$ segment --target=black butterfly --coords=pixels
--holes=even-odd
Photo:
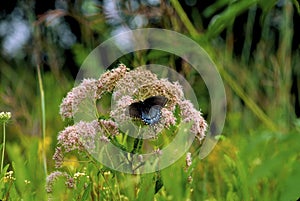
[[[129,105],[129,114],[130,116],[135,118],[139,118],[145,123],[149,125],[152,125],[158,122],[161,116],[161,108],[164,107],[168,100],[163,96],[153,96],[148,98],[143,101],[136,102]]]

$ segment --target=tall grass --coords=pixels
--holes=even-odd
[[[47,168],[46,148],[46,117],[45,106],[45,102],[44,91],[43,86],[41,72],[39,64],[37,67],[38,80],[39,84],[40,96],[41,103],[42,121],[42,151],[43,159],[44,171],[46,176],[48,175]]]

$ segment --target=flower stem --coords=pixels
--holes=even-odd
[[[140,126],[139,129],[139,133],[137,138],[135,138],[133,148],[131,152],[132,153],[134,154],[139,152],[141,150],[143,142],[142,135],[140,132],[141,128]]]
[[[40,68],[39,64],[37,67],[37,69],[39,85],[41,99],[41,103],[42,121],[42,138],[43,142],[42,149],[43,161],[44,171],[47,177],[47,168],[46,151],[45,143],[46,133],[45,129],[46,127],[46,121],[45,106],[45,102],[43,86],[41,75]]]
[[[3,137],[2,150],[1,165],[0,173],[2,173],[4,161],[5,146],[6,141],[6,137],[5,124],[5,120],[3,123]]]
[[[178,0],[172,0],[170,1],[173,6],[175,10],[179,16],[183,23],[186,27],[188,31],[191,35],[191,36],[195,38],[200,35],[197,31],[196,29],[187,16],[185,12],[180,4]]]

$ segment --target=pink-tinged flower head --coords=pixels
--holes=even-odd
[[[84,79],[78,86],[73,88],[67,95],[63,100],[61,105],[60,106],[60,113],[63,119],[68,118],[72,118],[74,115],[78,110],[79,106],[84,100],[88,98],[92,98],[94,99],[96,94],[98,82],[98,80],[92,79]]]
[[[105,143],[109,143],[110,141],[108,137],[104,135],[101,135],[99,138],[100,141]]]
[[[142,101],[150,97],[157,96],[164,96],[167,100],[167,104],[162,108],[161,115],[161,121],[154,127],[157,127],[156,130],[161,130],[161,127],[168,127],[175,124],[176,120],[173,114],[175,107],[180,100],[184,99],[184,95],[183,90],[181,85],[177,82],[172,83],[167,79],[158,79],[157,75],[153,73],[149,70],[143,68],[139,68],[126,73],[124,77],[118,81],[114,91],[113,97],[116,103],[111,112],[111,117],[121,124],[130,120],[128,108],[132,103]]]
[[[151,71],[143,69],[144,68],[138,68],[138,69],[127,72],[124,77],[117,82],[114,92],[116,100],[117,100],[123,96],[127,95],[132,97],[137,90],[139,88],[144,85],[151,84],[155,83],[158,80],[156,75],[151,72]]]
[[[63,100],[60,109],[60,113],[63,119],[68,118],[72,118],[78,112],[79,106],[85,99],[92,99],[95,103],[97,99],[100,99],[102,94],[106,92],[112,92],[118,80],[124,76],[127,71],[125,64],[120,64],[117,68],[107,72],[103,74],[98,80],[94,79],[84,79],[78,86],[73,88],[67,95]]]
[[[192,159],[191,154],[189,151],[186,155],[186,167],[190,167],[192,164]]]
[[[55,165],[57,168],[61,167],[64,161],[64,153],[70,152],[74,150],[84,151],[88,150],[90,152],[98,151],[96,150],[100,147],[97,147],[97,141],[99,140],[99,136],[104,135],[118,135],[117,125],[112,121],[108,120],[100,120],[101,123],[98,122],[98,120],[94,120],[91,122],[87,122],[81,121],[71,126],[66,127],[64,130],[59,133],[58,138],[58,146],[55,151],[53,158],[55,161]]]
[[[117,100],[115,105],[114,106],[113,110],[110,112],[110,116],[117,122],[128,121],[130,119],[128,115],[127,114],[127,110],[128,106],[134,102],[133,98],[127,95],[124,95],[126,96],[122,96],[119,100]]]
[[[53,160],[55,161],[55,166],[56,168],[60,168],[62,165],[64,160],[63,151],[62,153],[62,149],[59,145],[59,147],[56,147],[55,152],[53,156]]]
[[[95,120],[91,122],[85,122],[81,121],[76,124],[72,126],[67,127],[67,128],[59,133],[58,138],[58,143],[64,148],[65,152],[69,152],[76,149],[81,150],[87,149],[94,150],[95,146],[94,141],[96,136],[98,132],[102,132],[101,128],[97,120]]]
[[[118,127],[116,123],[114,121],[110,120],[105,120],[101,119],[100,121],[99,119],[99,123],[102,129],[108,137],[109,136],[114,136],[119,134]]]
[[[162,108],[161,111],[161,115],[164,122],[165,127],[167,127],[167,128],[171,126],[171,125],[175,125],[176,121],[176,119],[172,111],[171,111],[166,108]]]
[[[195,109],[192,103],[188,100],[184,100],[179,102],[179,106],[181,111],[182,121],[185,122],[193,122],[191,129],[191,132],[195,134],[199,141],[201,141],[205,136],[205,132],[207,129],[207,124],[203,117],[201,116],[201,112]]]
[[[69,178],[68,177],[70,176],[67,173],[58,171],[55,171],[53,172],[49,175],[48,176],[46,179],[46,189],[47,193],[51,193],[53,190],[53,186],[55,181],[57,181],[59,177]]]
[[[106,72],[103,74],[101,76],[98,81],[98,86],[97,93],[96,97],[99,99],[103,93],[108,92],[112,92],[116,85],[118,80],[119,80],[125,75],[127,71],[127,67],[123,64],[118,64],[120,65],[116,68]]]
[[[157,95],[163,96],[168,99],[168,103],[167,103],[166,107],[170,109],[174,109],[174,107],[180,100],[184,98],[184,93],[183,93],[181,85],[177,83],[178,82],[173,83],[166,79],[159,79],[152,83],[141,85],[138,89],[134,96],[139,97],[144,97],[159,96]]]

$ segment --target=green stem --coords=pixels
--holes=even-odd
[[[3,138],[2,151],[1,166],[0,173],[2,173],[4,161],[5,146],[6,140],[6,135],[5,126],[5,122],[3,122]]]
[[[139,133],[137,137],[136,139],[135,137],[133,148],[131,152],[133,154],[137,153],[141,150],[143,142],[142,135],[140,132],[141,127],[139,127]]]
[[[194,39],[195,38],[200,35],[195,28],[187,16],[185,12],[178,1],[179,0],[172,0],[170,1],[180,18],[183,23],[186,27],[188,31],[191,35]]]
[[[45,106],[45,102],[43,86],[41,75],[40,68],[39,64],[37,67],[37,71],[38,75],[39,85],[41,101],[42,120],[42,129],[43,147],[42,151],[43,157],[43,163],[45,175],[47,176],[47,165],[45,145],[46,135],[46,129],[45,131],[46,125],[46,121]]]

